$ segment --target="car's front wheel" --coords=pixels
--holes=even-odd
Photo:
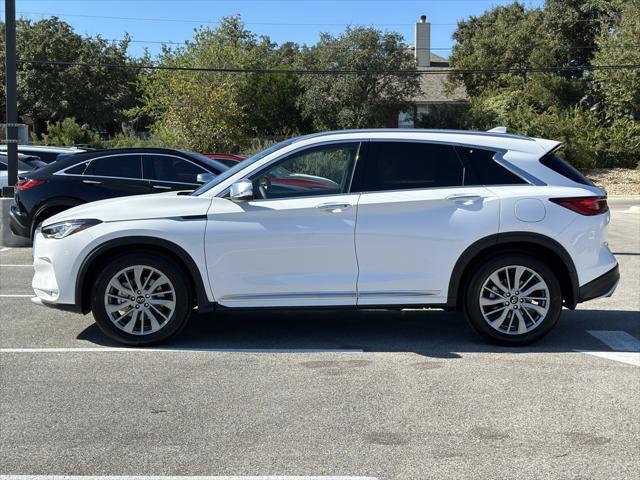
[[[118,257],[109,262],[98,275],[92,294],[91,304],[94,317],[101,330],[109,337],[124,344],[141,346],[160,343],[178,333],[185,325],[191,312],[191,293],[188,287],[189,283],[182,270],[170,259],[157,255],[145,253],[133,253]]]
[[[467,291],[465,303],[467,317],[473,328],[484,337],[496,343],[504,345],[525,345],[538,340],[548,333],[558,321],[562,307],[562,294],[560,285],[556,275],[543,261],[524,254],[509,254],[493,258],[478,267],[472,276]]]

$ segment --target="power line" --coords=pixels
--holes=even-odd
[[[34,60],[18,60],[19,64],[69,66],[77,66],[97,68],[120,68],[144,70],[144,69],[155,70],[222,73],[241,74],[289,74],[312,75],[400,75],[407,74],[424,75],[463,74],[492,74],[511,73],[516,74],[537,73],[572,72],[598,70],[634,70],[640,68],[640,64],[630,64],[570,66],[542,67],[508,68],[469,69],[442,68],[426,70],[386,70],[326,69],[315,70],[303,69],[291,69],[283,70],[272,68],[246,68],[224,67],[199,67],[177,66],[143,65],[95,63],[68,61]]]
[[[148,21],[155,22],[190,23],[216,25],[221,23],[221,20],[210,21],[199,19],[156,18],[152,17],[138,17],[99,15],[60,13],[44,12],[31,12],[21,11],[17,14],[24,15],[33,15],[46,16],[67,17],[90,18],[114,20]],[[380,27],[402,26],[407,27],[416,25],[413,23],[343,23],[301,22],[256,22],[242,21],[247,25],[278,26],[336,26],[340,27],[351,26],[382,26]],[[458,22],[452,23],[447,23],[429,22],[431,26],[457,26]],[[599,22],[599,19],[576,19],[571,22]],[[477,23],[492,25],[497,22],[486,21]]]

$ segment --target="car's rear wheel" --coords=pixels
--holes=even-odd
[[[508,254],[493,258],[478,267],[471,278],[467,292],[465,303],[467,317],[472,326],[478,333],[496,343],[504,345],[524,345],[537,341],[548,333],[558,321],[562,307],[562,294],[560,285],[554,272],[543,262],[531,256],[522,254]]]
[[[147,345],[156,344],[166,340],[179,332],[185,325],[191,312],[191,293],[188,288],[189,283],[180,267],[171,260],[158,255],[141,253],[124,255],[114,259],[99,273],[92,295],[91,304],[94,317],[101,330],[109,337],[119,342],[131,345]]]

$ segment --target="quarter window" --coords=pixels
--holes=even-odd
[[[452,146],[417,142],[370,142],[364,161],[359,161],[354,176],[352,191],[378,191],[460,186],[463,180],[463,167]]]
[[[206,170],[193,163],[178,157],[163,155],[143,155],[144,178],[157,181],[196,184],[198,174],[208,172]]]
[[[359,143],[342,143],[325,146],[314,147],[292,154],[261,172],[251,177],[254,184],[254,193],[257,198],[266,199],[325,195],[346,192],[355,161],[358,153]]]
[[[90,162],[83,175],[123,178],[136,179],[141,179],[142,177],[140,156],[136,155],[118,155],[99,158]]]
[[[455,147],[464,164],[465,170],[464,185],[502,185],[525,184],[526,182],[496,162],[494,159],[496,152],[472,147]]]

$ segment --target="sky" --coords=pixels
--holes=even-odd
[[[128,53],[139,57],[146,47],[153,56],[160,51],[160,42],[183,42],[193,37],[194,28],[205,26],[213,28],[221,17],[240,13],[248,29],[260,35],[267,35],[277,43],[292,41],[302,44],[314,44],[320,32],[339,33],[349,24],[364,25],[401,33],[408,43],[413,43],[415,23],[423,13],[432,24],[432,51],[447,58],[453,43],[451,37],[457,20],[480,14],[493,6],[508,4],[511,0],[135,0],[16,0],[17,16],[36,20],[54,14],[72,25],[77,32],[84,35],[99,35],[107,39],[121,39],[126,32],[134,38]],[[525,0],[525,4],[531,8],[541,6],[544,0]]]

